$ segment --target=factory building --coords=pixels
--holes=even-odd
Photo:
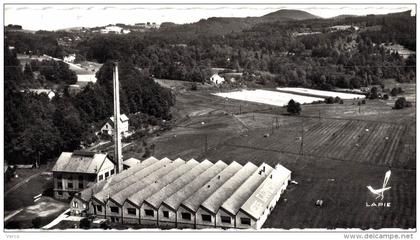
[[[76,195],[71,201],[71,211],[79,213],[83,210],[87,213],[94,215],[98,218],[108,219],[112,222],[128,226],[139,225],[146,227],[199,229],[204,228],[217,228],[260,229],[275,206],[281,195],[286,189],[291,177],[291,171],[278,164],[274,168],[264,163],[258,167],[252,163],[247,163],[243,166],[237,162],[233,162],[228,165],[221,160],[215,163],[205,160],[200,163],[193,159],[186,161],[180,159],[172,160],[165,158],[158,160],[151,157],[112,177],[102,182],[96,183]],[[73,204],[77,202],[77,209]]]

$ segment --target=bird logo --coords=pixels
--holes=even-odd
[[[382,188],[378,189],[375,189],[370,186],[371,185],[367,186],[367,187],[369,191],[376,195],[376,197],[375,199],[381,198],[382,201],[384,197],[384,192],[390,189],[392,187],[386,187],[391,175],[391,170],[390,170],[385,173],[385,176]]]

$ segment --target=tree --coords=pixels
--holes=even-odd
[[[378,96],[378,92],[377,87],[372,87],[370,94],[370,99],[376,99],[380,96]]]
[[[397,88],[392,88],[391,93],[390,92],[391,96],[395,97],[396,95],[397,97],[398,92]]]
[[[325,103],[328,104],[333,104],[334,102],[334,98],[332,97],[329,97],[325,98]]]
[[[411,103],[407,101],[406,100],[404,97],[400,97],[395,101],[395,105],[394,108],[397,109],[402,109],[406,107],[411,107]]]
[[[296,102],[292,99],[291,99],[288,104],[287,107],[287,112],[294,115],[299,115],[301,111],[301,107],[299,102]]]

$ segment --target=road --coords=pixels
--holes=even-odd
[[[5,196],[6,196],[10,193],[14,191],[23,185],[27,183],[34,178],[40,175],[42,173],[38,173],[34,174],[28,177],[22,181],[11,188],[9,190],[5,191]]]

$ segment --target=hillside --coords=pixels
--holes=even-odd
[[[276,21],[281,20],[303,20],[321,18],[317,16],[304,11],[298,10],[293,10],[283,9],[278,11],[267,14],[261,17],[262,19],[267,20],[272,20]]]
[[[168,28],[161,29],[161,32],[166,32],[164,33],[173,32],[176,34],[185,34],[184,37],[188,37],[190,35],[200,35],[204,34],[209,35],[225,35],[230,33],[239,32],[243,30],[248,29],[254,26],[259,23],[270,22],[277,22],[298,21],[302,20],[315,19],[320,17],[311,14],[304,11],[296,10],[278,10],[280,11],[273,12],[260,17],[233,18],[221,17],[214,17],[206,19],[203,19],[195,23],[175,26]]]

